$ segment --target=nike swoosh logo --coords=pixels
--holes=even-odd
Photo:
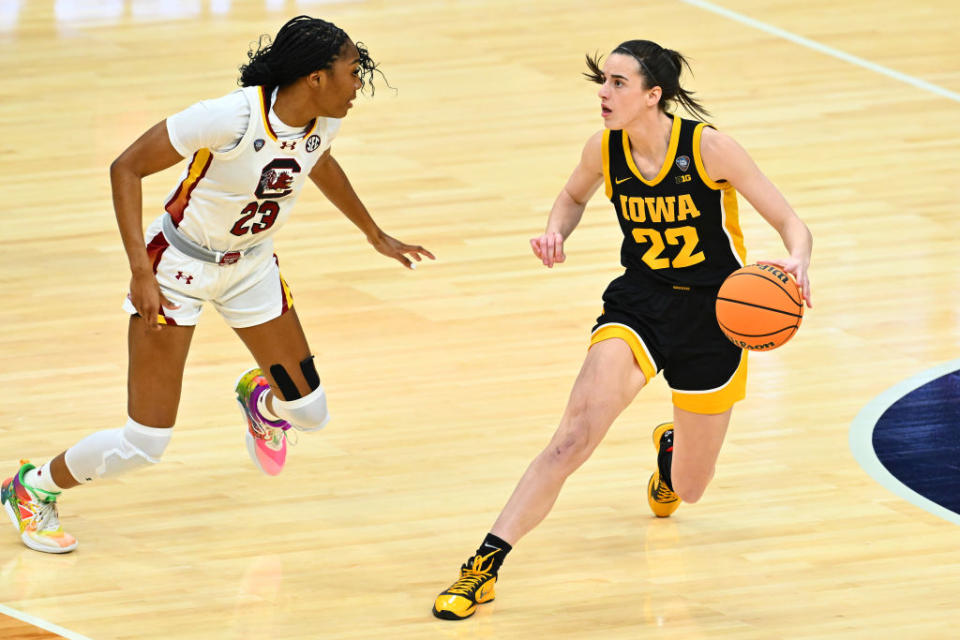
[[[626,181],[631,179],[631,177],[626,177],[628,178],[619,179],[615,179],[615,183],[618,185]]]

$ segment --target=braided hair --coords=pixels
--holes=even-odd
[[[646,86],[651,88],[659,85],[662,91],[660,109],[665,112],[671,103],[676,102],[680,104],[690,113],[701,120],[705,120],[711,115],[693,96],[693,92],[685,90],[680,84],[679,80],[683,66],[692,71],[686,58],[677,51],[666,49],[654,42],[646,40],[629,40],[618,45],[611,53],[631,56],[639,62],[640,72]],[[602,56],[587,54],[586,61],[589,72],[582,74],[589,80],[602,85],[604,80],[601,65]]]
[[[269,35],[263,34],[247,53],[249,62],[241,66],[238,84],[245,87],[261,85],[269,88],[285,86],[315,71],[329,69],[338,58],[349,37],[342,29],[329,22],[301,14],[285,23],[272,41]],[[374,72],[382,74],[362,43],[357,42],[360,78],[364,89],[369,84],[372,96],[375,90],[372,81]]]

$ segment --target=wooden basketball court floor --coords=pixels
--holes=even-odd
[[[409,273],[378,255],[317,191],[305,191],[287,228],[277,237],[278,255],[318,361],[334,418],[324,432],[302,436],[280,478],[261,476],[248,461],[231,385],[252,360],[211,308],[203,316],[188,364],[177,432],[161,466],[77,489],[62,497],[61,518],[81,542],[76,553],[52,557],[24,549],[8,524],[0,542],[0,637],[49,637],[35,623],[72,638],[671,638],[954,638],[960,617],[958,527],[902,500],[874,482],[856,463],[847,444],[851,420],[877,393],[960,352],[958,179],[960,123],[960,4],[943,0],[784,3],[766,0],[608,2],[469,0],[305,2],[7,0],[0,3],[0,173],[4,185],[0,325],[0,463],[8,476],[22,457],[42,462],[94,430],[117,427],[125,421],[125,294],[129,275],[112,214],[107,169],[112,159],[147,127],[193,102],[230,92],[250,42],[301,12],[332,20],[370,48],[397,92],[379,83],[374,99],[359,99],[333,148],[374,217],[390,233],[434,250],[439,260]],[[651,518],[643,495],[654,461],[649,429],[670,416],[669,391],[659,378],[623,414],[592,459],[569,480],[551,516],[517,546],[502,570],[497,600],[463,623],[435,621],[429,607],[487,531],[526,466],[551,435],[582,359],[604,286],[618,273],[618,231],[608,204],[596,195],[568,246],[568,263],[547,271],[528,252],[587,137],[602,126],[595,89],[581,78],[584,52],[605,51],[630,38],[651,38],[690,56],[696,76],[685,80],[714,114],[714,122],[746,147],[814,231],[813,309],[788,347],[751,357],[748,399],[737,406],[715,480],[700,504],[684,506],[668,521]],[[750,260],[782,256],[778,236],[741,200]],[[178,176],[179,166],[145,181],[145,223]]]

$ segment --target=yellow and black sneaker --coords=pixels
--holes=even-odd
[[[660,517],[668,517],[677,510],[681,503],[680,498],[660,476],[659,469],[652,474],[648,483],[647,497],[649,505],[655,516]],[[658,454],[658,469],[660,465],[661,450],[665,453],[670,453],[672,458],[673,438],[673,422],[659,424],[653,431],[653,442]]]
[[[456,620],[468,618],[475,613],[477,605],[494,600],[495,595],[494,588],[497,578],[496,573],[492,571],[494,560],[493,556],[501,550],[498,550],[488,555],[474,555],[462,565],[460,578],[447,589],[437,596],[433,609],[433,614],[438,618],[450,620]]]

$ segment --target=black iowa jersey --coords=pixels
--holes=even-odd
[[[606,193],[613,204],[624,236],[621,252],[621,262],[628,272],[649,276],[668,284],[679,286],[719,286],[729,274],[744,264],[746,253],[739,223],[736,192],[729,183],[718,183],[710,179],[704,168],[700,154],[700,137],[706,124],[673,116],[672,130],[665,160],[658,175],[649,181],[641,175],[631,154],[628,135],[622,130],[604,130],[602,150]]]

